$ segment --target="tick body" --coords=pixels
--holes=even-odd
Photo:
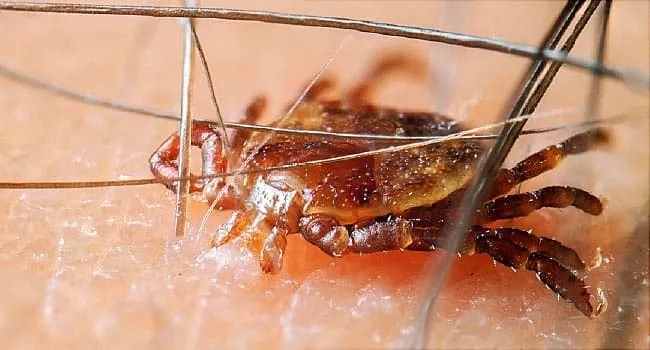
[[[235,210],[214,236],[213,246],[218,247],[235,238],[244,238],[251,250],[257,253],[262,271],[273,273],[280,272],[288,234],[299,234],[331,256],[340,257],[350,253],[369,253],[393,250],[432,250],[446,247],[463,192],[475,174],[477,162],[485,148],[478,141],[455,140],[403,151],[384,153],[336,162],[242,176],[233,181],[222,179],[191,181],[191,192],[200,192],[218,208]],[[497,175],[488,201],[481,205],[458,253],[465,255],[484,253],[515,270],[533,270],[543,283],[590,318],[596,314],[584,282],[585,264],[575,251],[554,240],[537,236],[516,228],[488,228],[481,225],[498,220],[523,216],[543,207],[563,208],[573,206],[591,215],[599,215],[604,207],[598,198],[579,188],[560,186],[545,187],[529,193],[505,195],[517,185],[555,167],[565,156],[581,153],[607,141],[607,133],[597,129],[573,137],[535,153],[510,169],[502,169]],[[275,126],[293,129],[400,136],[443,136],[462,131],[461,125],[439,114],[406,112],[370,105],[368,97],[374,81],[364,82],[340,101],[323,100],[322,93],[331,85],[328,80],[315,85],[289,116]],[[261,169],[279,165],[319,160],[377,149],[383,146],[373,141],[336,138],[326,139],[303,136],[238,131],[233,140],[232,159],[227,159],[218,125],[211,122],[195,122],[192,131],[192,144],[202,149],[202,175],[213,175],[237,169]],[[179,137],[176,132],[166,140],[149,160],[153,174],[171,190],[176,186],[168,180],[178,175],[177,165]],[[245,122],[255,122],[263,111],[264,99],[257,99],[247,110]],[[377,66],[375,77],[399,66],[403,61],[388,59]]]

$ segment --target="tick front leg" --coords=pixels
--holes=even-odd
[[[266,237],[263,244],[260,254],[260,268],[266,273],[278,273],[282,270],[284,252],[286,248],[288,231],[283,225],[276,225]]]
[[[218,127],[215,123],[202,121],[193,122],[191,137],[191,145],[201,148],[202,154],[202,175],[213,175],[225,171],[227,167],[227,160],[224,153]],[[180,146],[180,137],[177,131],[166,140],[161,145],[150,158],[150,169],[154,176],[163,184],[171,190],[175,190],[178,185],[178,181],[169,181],[178,177],[178,161]],[[204,180],[198,179],[194,179],[190,181],[190,191],[194,193],[202,191],[204,186]]]
[[[254,218],[251,211],[240,211],[238,210],[233,212],[227,220],[219,228],[213,238],[212,243],[212,247],[219,247],[242,235],[245,231],[252,223]]]
[[[226,171],[228,162],[219,131],[219,127],[216,123],[207,121],[197,121],[192,124],[191,145],[201,148],[202,166],[201,176],[208,176],[217,175]],[[151,157],[149,161],[152,174],[170,190],[175,191],[178,185],[178,181],[169,180],[178,178],[178,166],[180,135],[176,132],[166,139]],[[204,191],[206,183],[210,183],[210,188],[206,190],[206,197],[212,202],[227,183],[222,177],[214,180],[190,179],[190,193],[196,193]],[[221,196],[217,204],[220,209],[234,208],[235,203],[235,194],[232,188],[227,188]]]
[[[270,229],[269,228],[267,215],[253,210],[244,211],[234,211],[225,223],[220,226],[212,241],[212,246],[217,248],[227,243],[236,238],[241,237],[245,240],[249,249],[258,256],[261,269],[266,273],[279,273],[282,267],[283,257],[287,242],[286,238],[289,231],[285,228],[287,227],[281,223],[276,225]]]

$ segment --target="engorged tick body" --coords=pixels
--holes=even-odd
[[[463,191],[474,175],[478,159],[484,149],[478,141],[455,140],[399,152],[391,152],[336,162],[257,174],[242,175],[233,181],[223,179],[191,181],[191,192],[201,192],[219,208],[235,210],[214,237],[213,246],[219,246],[236,237],[245,238],[252,250],[259,253],[261,268],[267,273],[281,270],[287,235],[297,233],[329,255],[339,257],[349,253],[368,253],[392,250],[433,250],[438,247],[445,249]],[[583,279],[585,265],[575,251],[554,240],[537,236],[515,228],[488,228],[479,225],[493,221],[526,215],[542,207],[575,207],[594,216],[602,212],[602,204],[598,198],[579,188],[551,186],[533,192],[504,196],[516,185],[553,168],[567,155],[582,153],[607,140],[606,134],[599,128],[576,136],[532,155],[512,168],[500,170],[494,182],[489,201],[481,206],[459,252],[466,255],[485,253],[507,266],[534,271],[545,284],[589,317],[598,315],[601,305],[594,310]],[[341,101],[324,101],[320,96],[330,83],[325,81],[315,85],[290,115],[277,125],[285,128],[396,136],[444,136],[464,130],[457,123],[439,114],[405,112],[369,105],[367,97],[373,82],[365,82]],[[218,125],[210,122],[195,122],[192,131],[192,144],[202,149],[202,175],[214,175],[234,169],[257,169],[353,154],[384,147],[381,143],[356,139],[328,138],[238,131],[233,140],[232,160],[228,160],[223,149]],[[177,185],[167,179],[176,178],[179,138],[176,132],[152,155],[150,162],[153,174],[171,190]],[[260,115],[265,100],[257,99],[248,109],[245,122],[254,122]],[[376,70],[377,76],[395,67],[401,61],[387,60]]]

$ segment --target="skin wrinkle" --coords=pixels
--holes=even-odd
[[[180,242],[173,238],[173,197],[161,185],[128,188],[51,191],[1,191],[0,210],[16,214],[2,222],[5,229],[0,233],[0,275],[9,285],[0,292],[0,312],[12,323],[0,322],[0,342],[11,347],[44,347],[181,348],[189,343],[199,348],[281,346],[342,348],[399,347],[412,337],[412,321],[424,291],[419,268],[439,254],[391,253],[331,259],[296,237],[289,237],[285,267],[280,276],[264,276],[242,242],[233,242],[217,250],[207,250],[210,235],[193,242],[206,203],[191,201],[189,235]],[[119,100],[132,47],[113,39],[134,36],[139,23],[151,21],[156,27],[125,102],[168,111],[178,111],[180,26],[173,20],[3,14],[3,21],[17,32],[0,34],[0,61],[71,88]],[[84,106],[0,79],[0,107],[5,121],[0,139],[11,141],[0,150],[8,159],[3,173],[6,180],[60,180],[149,176],[146,160],[155,147],[176,128],[176,124]],[[588,321],[542,286],[531,273],[515,273],[480,256],[460,259],[454,264],[435,313],[440,320],[431,332],[432,347],[595,347],[616,305],[596,321]],[[575,249],[589,262],[599,245],[610,262],[589,273],[589,284],[616,294],[616,274],[629,243],[625,239],[639,213],[639,198],[647,198],[647,121],[635,121],[614,127],[616,144],[610,149],[573,158],[551,173],[524,185],[522,192],[556,184],[582,187],[610,200],[603,215],[592,220],[574,210],[547,210],[515,222],[515,226],[558,239]],[[256,93],[268,94],[270,105],[262,124],[279,115],[348,33],[261,25],[200,22],[199,34],[216,77],[215,86],[225,117],[235,122]],[[459,49],[457,85],[451,93],[447,111],[432,110],[454,115],[471,96],[495,96],[495,101],[481,101],[467,108],[468,121],[475,126],[489,122],[526,61]],[[459,4],[467,26],[442,29],[496,36],[535,45],[545,19],[558,11],[547,3],[527,5],[508,2],[484,6],[473,2]],[[385,13],[370,9],[367,4],[319,2],[266,4],[255,2],[235,6],[305,13],[339,15],[437,27],[439,2],[416,2],[417,11],[403,4],[383,3]],[[648,58],[638,46],[647,42],[647,11],[632,1],[613,4],[612,32],[607,57],[612,63],[644,68]],[[355,34],[355,39],[332,64],[331,72],[339,77],[343,89],[356,83],[380,52],[394,48],[421,57],[436,54],[437,47]],[[436,99],[407,77],[395,76],[375,99],[386,105],[428,110]],[[562,70],[541,110],[584,104],[588,75]],[[61,234],[65,240],[65,264],[76,268],[61,275],[53,315],[55,321],[47,332],[41,314],[48,280],[56,267],[55,252]],[[605,84],[602,116],[645,112],[647,96],[623,93],[613,84]],[[533,151],[562,139],[566,133],[528,137],[512,154],[509,165],[520,159],[527,146]],[[647,298],[631,309],[640,320],[630,344],[647,346]],[[197,115],[206,118],[213,116],[205,85],[197,81]],[[97,236],[87,237],[77,228],[60,229],[62,221],[83,223],[90,216]],[[229,213],[215,212],[208,220],[206,232],[211,234]],[[589,58],[592,33],[586,33],[580,55]],[[508,12],[521,14],[520,19],[507,17],[499,6],[516,6]],[[121,149],[126,156],[116,165],[111,149]],[[375,309],[367,299],[390,295],[391,301],[377,301]],[[100,265],[110,277],[97,276],[89,272]],[[594,174],[583,174],[584,166],[594,164]],[[352,318],[350,309],[356,309],[363,318]],[[200,310],[202,327],[194,326]],[[294,338],[283,337],[285,326]],[[648,278],[640,271],[638,283]],[[36,260],[44,252],[51,254]]]

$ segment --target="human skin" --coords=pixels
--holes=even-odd
[[[178,239],[173,234],[174,197],[161,185],[135,187],[64,190],[1,190],[0,271],[0,342],[14,348],[261,348],[402,348],[414,346],[423,299],[445,259],[444,253],[391,252],[337,259],[328,257],[296,236],[290,237],[283,270],[279,275],[263,275],[254,256],[238,240],[217,249],[209,249],[210,236],[229,213],[210,214],[205,230],[198,232],[207,204],[192,200],[188,236]],[[567,159],[559,168],[523,185],[522,192],[557,183],[581,187],[607,200],[606,212],[595,218],[573,209],[545,209],[526,218],[496,223],[501,226],[514,226],[563,241],[590,263],[600,249],[605,262],[587,274],[591,293],[601,288],[609,300],[608,312],[591,321],[544,287],[531,272],[514,272],[481,255],[456,259],[439,293],[428,330],[428,346],[453,348],[524,347],[595,347],[604,344],[632,347],[647,347],[648,313],[647,239],[648,161],[648,93],[628,90],[618,82],[605,81],[599,116],[625,115],[625,122],[612,127],[613,143],[610,147]],[[475,126],[499,119],[529,61],[496,53],[341,31],[251,23],[199,21],[199,34],[206,50],[222,111],[227,120],[238,120],[250,99],[265,93],[271,102],[262,122],[274,120],[345,41],[327,72],[338,77],[344,91],[359,81],[381,52],[399,51],[421,62],[431,75],[397,75],[388,80],[375,99],[378,104],[418,110],[433,110],[458,117]],[[1,13],[0,19],[7,30],[0,32],[0,63],[60,85],[113,100],[163,111],[179,112],[182,28],[175,19],[165,19]],[[0,158],[4,163],[1,181],[68,181],[150,177],[147,158],[176,127],[175,123],[81,104],[0,78]],[[559,3],[504,3],[382,2],[382,9],[365,2],[246,2],[246,8],[359,18],[498,37],[535,45],[559,10]],[[649,57],[648,2],[620,2],[613,6],[606,62],[646,70]],[[562,71],[538,110],[584,106],[591,76],[572,69]],[[579,129],[521,139],[507,160],[509,166],[534,150],[562,140]],[[214,119],[201,68],[197,66],[195,115]],[[579,121],[584,117],[579,111],[530,123],[535,127]],[[594,25],[575,48],[578,55],[590,56]],[[642,263],[630,264],[629,256],[636,256]],[[607,343],[611,333],[620,343]],[[631,311],[632,323],[621,317]]]

